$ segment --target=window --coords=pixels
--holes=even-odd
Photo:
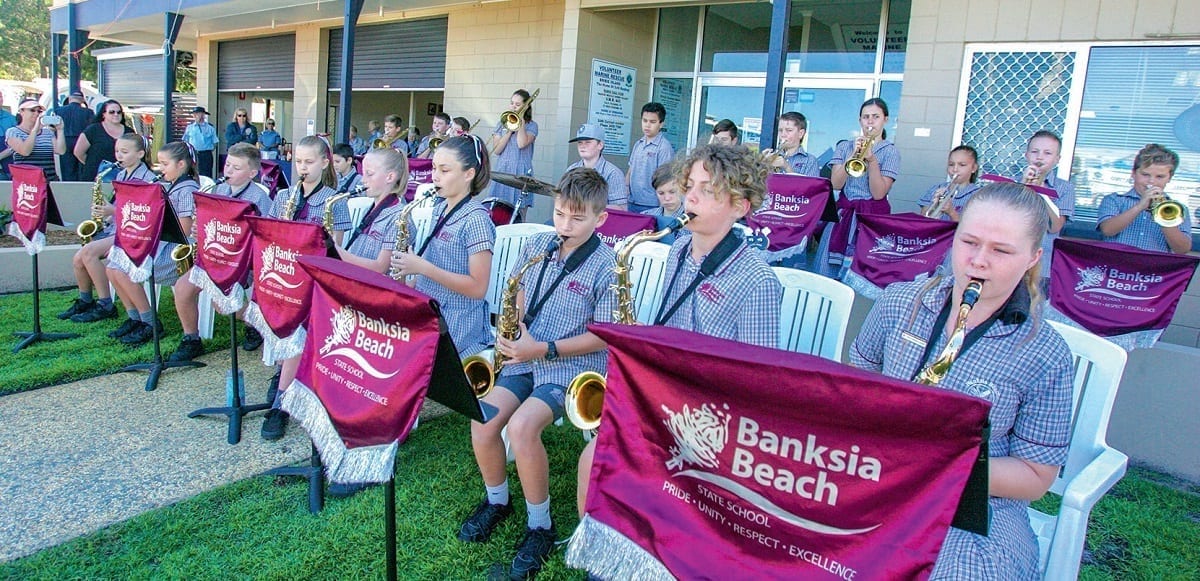
[[[685,8],[660,9],[655,64],[655,70],[662,72],[689,72],[694,69],[698,21],[700,12],[700,7],[687,7]]]
[[[793,2],[790,24],[787,71],[791,73],[809,72],[820,73],[873,73],[874,69],[882,3],[878,0],[852,0],[837,2],[828,2],[812,0],[798,0]],[[889,27],[889,37],[893,37],[893,30],[897,31],[899,36],[906,38],[909,8],[906,2],[902,22]],[[903,72],[902,63],[900,69],[894,72]]]

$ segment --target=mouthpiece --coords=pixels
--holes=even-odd
[[[674,232],[684,227],[689,222],[698,216],[694,213],[689,212],[684,214],[681,218],[677,219],[677,223],[671,227],[671,231]]]
[[[964,305],[973,307],[979,298],[984,281],[977,279],[971,279],[968,283],[963,293],[962,304]]]

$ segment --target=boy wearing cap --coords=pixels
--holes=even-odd
[[[568,142],[576,143],[578,152],[581,159],[567,168],[568,173],[572,168],[583,167],[596,170],[604,179],[608,187],[607,207],[626,211],[629,202],[628,187],[624,173],[616,166],[605,159],[603,155],[605,133],[603,128],[598,124],[592,123],[585,123],[580,126],[576,136]]]
[[[183,135],[183,140],[191,145],[196,152],[198,169],[200,175],[212,178],[215,158],[214,154],[218,139],[215,127],[207,121],[208,113],[204,107],[198,106],[192,110],[193,122],[188,124]]]

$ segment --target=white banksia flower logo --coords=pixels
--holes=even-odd
[[[261,280],[266,278],[268,274],[272,272],[275,259],[276,245],[270,244],[262,251],[262,269],[259,276]]]
[[[208,241],[214,240],[216,237],[217,229],[216,220],[211,220],[205,224],[204,230],[205,234],[205,240]]]
[[[1097,265],[1085,268],[1077,268],[1079,280],[1075,287],[1076,292],[1089,288],[1102,286],[1104,279],[1104,274],[1107,269],[1105,265]]]
[[[667,469],[676,470],[682,468],[685,462],[712,469],[719,467],[717,456],[725,447],[728,441],[730,416],[727,403],[720,410],[713,404],[704,404],[699,408],[692,409],[685,404],[680,413],[675,413],[664,405],[661,407],[668,417],[664,422],[676,441],[676,445],[669,448],[672,458],[666,462]]]
[[[887,251],[894,251],[897,245],[896,242],[895,235],[891,234],[888,234],[876,240],[875,245],[870,251],[871,253]]]
[[[764,193],[763,201],[759,209],[773,209],[773,194],[769,191]]]
[[[332,348],[345,343],[348,343],[356,327],[356,319],[355,312],[352,307],[345,305],[338,310],[332,312],[331,330],[330,334],[325,338],[325,342],[320,350],[319,354],[323,356],[328,353]]]
[[[121,208],[121,224],[124,225],[130,223],[131,219],[132,209],[132,203],[127,201]]]

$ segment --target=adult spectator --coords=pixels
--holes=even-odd
[[[62,130],[66,149],[66,153],[60,155],[60,176],[63,181],[82,181],[82,165],[73,153],[77,141],[87,127],[93,123],[94,116],[81,92],[77,91],[71,93],[63,105],[54,109],[54,114],[58,115],[63,121]]]
[[[117,100],[109,100],[104,102],[92,124],[87,127],[77,141],[72,154],[82,165],[77,181],[92,181],[96,178],[102,161],[115,162],[115,149],[116,141],[121,135],[135,132],[126,122],[122,105]]]
[[[264,130],[258,135],[257,146],[262,152],[262,159],[271,160],[277,160],[280,156],[280,147],[283,142],[283,138],[275,129],[275,121],[272,119],[266,119]]]
[[[55,166],[55,155],[65,153],[65,145],[61,126],[53,126],[43,127],[42,116],[45,110],[35,99],[25,98],[18,106],[18,112],[16,116],[17,125],[7,130],[5,135],[7,146],[14,150],[13,162],[33,165],[41,168],[49,181],[57,181],[58,177]]]
[[[247,109],[240,107],[235,110],[233,121],[232,120],[227,126],[225,130],[226,150],[238,143],[246,143],[252,146],[256,146],[258,139],[258,132],[256,127],[249,122]]]
[[[197,106],[192,111],[193,121],[188,124],[183,135],[183,141],[191,144],[196,152],[199,175],[213,177],[214,161],[214,155],[217,144],[217,135],[215,127],[207,121],[208,113],[204,107]]]
[[[7,180],[11,179],[8,171],[8,167],[12,160],[13,150],[5,142],[0,145],[0,180]],[[9,128],[16,126],[17,122],[16,117],[7,109],[3,105],[3,92],[0,92],[0,135],[5,135]]]

